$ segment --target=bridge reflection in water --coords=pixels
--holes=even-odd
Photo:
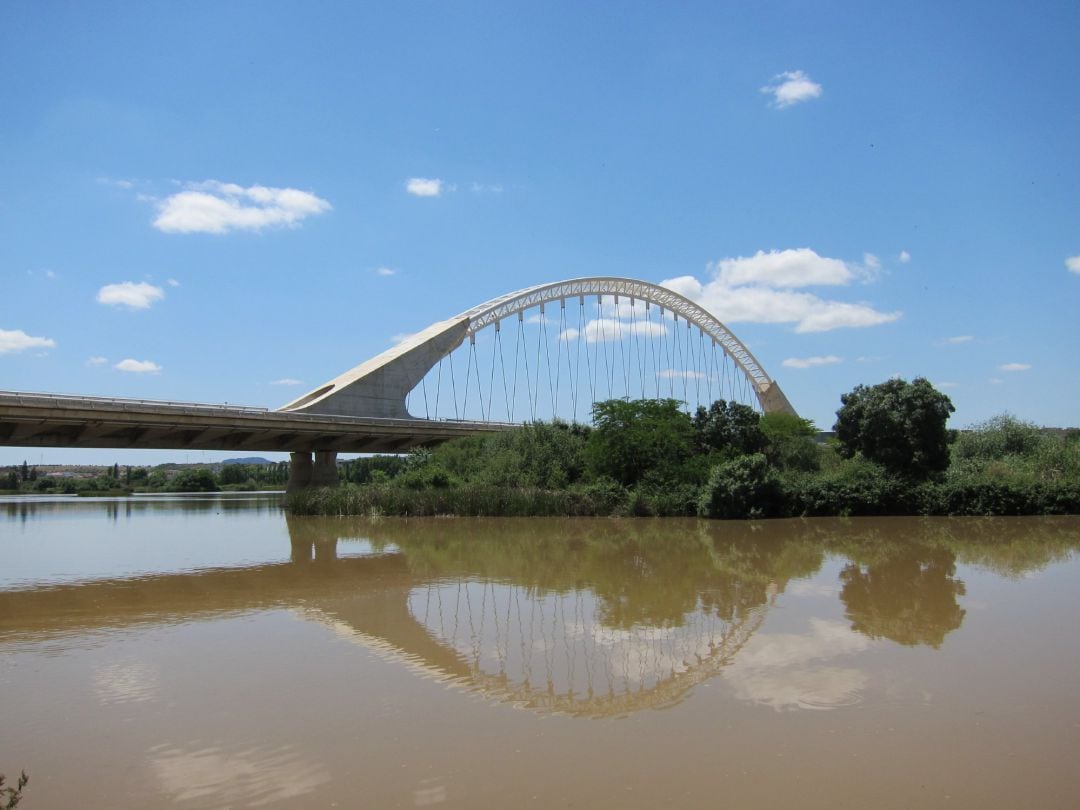
[[[1052,521],[776,521],[760,524],[683,521],[540,520],[353,520],[286,517],[291,549],[290,562],[68,584],[0,592],[0,644],[82,635],[90,631],[152,623],[175,623],[285,607],[410,670],[482,696],[539,711],[597,718],[674,705],[695,687],[733,665],[792,582],[816,573],[830,553],[846,556],[837,590],[852,631],[909,645],[940,646],[965,617],[957,601],[965,587],[955,576],[956,557],[1017,575],[1061,558],[1080,545],[1074,524]]]

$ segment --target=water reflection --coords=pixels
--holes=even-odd
[[[966,613],[955,600],[966,593],[964,583],[955,579],[955,554],[943,549],[923,549],[918,553],[889,557],[865,566],[855,563],[847,565],[840,574],[843,586],[840,597],[847,609],[846,613],[854,629],[873,638],[884,638],[909,646],[921,644],[939,648],[948,633],[960,627]]]
[[[25,523],[32,519],[76,519],[90,515],[99,516],[103,514],[113,520],[156,513],[204,513],[208,512],[245,513],[280,512],[284,496],[281,492],[240,492],[236,493],[193,493],[139,494],[128,497],[83,497],[66,495],[0,496],[0,523]]]
[[[1016,577],[1064,557],[1080,546],[1078,523],[1071,519],[775,521],[760,524],[645,520],[353,520],[286,517],[291,553],[287,562],[40,586],[0,593],[0,645],[73,644],[91,634],[150,623],[169,624],[284,607],[414,671],[497,700],[542,711],[584,716],[618,715],[677,704],[697,685],[719,676],[740,699],[776,708],[831,708],[856,702],[867,684],[853,657],[882,640],[938,648],[963,623],[965,584],[956,577],[956,562],[973,562]],[[134,662],[115,661],[94,674],[101,702],[138,702],[155,693],[157,675]],[[803,632],[762,632],[766,617],[780,602],[805,596],[840,601],[845,618],[812,617]],[[163,751],[163,773],[190,770],[214,753]],[[806,581],[834,556],[842,559],[838,587]],[[169,508],[218,509],[220,500],[174,502]]]

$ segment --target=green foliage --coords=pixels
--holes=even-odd
[[[171,481],[171,488],[178,492],[217,492],[219,488],[213,474],[206,468],[184,470]]]
[[[431,452],[428,463],[440,466],[461,481],[494,486],[558,489],[581,481],[585,472],[583,452],[589,431],[586,427],[556,421],[551,423],[529,423],[518,429],[493,435],[449,442]]]
[[[222,466],[219,476],[219,481],[222,486],[243,484],[253,477],[249,465],[239,464],[227,464]]]
[[[356,487],[351,485],[334,489],[309,489],[290,494],[287,505],[290,512],[297,515],[388,515],[417,517],[447,515],[472,516],[606,516],[628,514],[628,492],[617,485],[594,484],[560,490],[465,485],[414,489],[397,485]]]
[[[374,483],[387,480],[401,473],[405,468],[407,463],[406,459],[400,456],[388,455],[367,456],[344,462],[342,466],[342,481],[358,484]]]
[[[715,452],[727,458],[753,454],[763,451],[767,444],[767,439],[760,426],[760,416],[751,408],[738,402],[722,400],[713,401],[707,410],[703,405],[697,408],[693,421],[697,446],[702,453]]]
[[[1024,422],[1008,414],[1002,414],[959,434],[952,448],[953,462],[949,472],[950,478],[958,482],[962,480],[1025,483],[1067,481],[1080,484],[1080,444],[1066,432],[1051,434],[1030,423]]]
[[[892,473],[921,480],[949,467],[947,419],[955,409],[947,396],[939,392],[925,379],[920,377],[909,383],[901,379],[894,379],[869,387],[861,385],[841,397],[842,406],[837,412],[836,430],[840,453],[848,458],[858,454],[869,460],[879,463]]]
[[[584,447],[584,460],[589,471],[596,476],[606,476],[626,486],[632,486],[649,474],[673,481],[684,480],[687,475],[686,464],[694,450],[694,426],[689,416],[680,410],[680,403],[673,399],[658,400],[611,400],[595,403],[592,408],[593,428]]]
[[[905,514],[919,514],[923,512],[917,491],[908,478],[891,474],[880,465],[858,457],[827,471],[812,475],[792,476],[786,482],[791,514],[806,516],[859,516]]]
[[[714,468],[699,502],[699,515],[726,519],[767,517],[784,514],[784,496],[780,480],[770,467],[764,454],[758,453],[733,459]]]
[[[821,465],[822,446],[815,440],[817,430],[812,421],[801,418],[793,414],[777,412],[760,416],[759,427],[766,440],[764,452],[771,465],[781,470],[802,471],[817,471]]]

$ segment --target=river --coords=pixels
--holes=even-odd
[[[0,499],[0,769],[11,778],[24,768],[32,778],[21,807],[521,807],[1074,808],[1080,794],[1080,518],[782,520],[751,523],[648,519],[345,519],[287,517],[277,495]]]

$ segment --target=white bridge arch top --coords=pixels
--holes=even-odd
[[[439,361],[479,331],[516,314],[551,303],[589,296],[625,298],[633,307],[641,303],[645,309],[655,305],[699,329],[721,347],[748,379],[764,412],[796,413],[776,382],[769,377],[749,349],[721,322],[701,306],[674,291],[645,281],[615,277],[588,277],[533,286],[488,301],[455,317],[433,325],[284,406],[280,410],[332,415],[398,418],[411,418],[405,407],[405,397]]]

